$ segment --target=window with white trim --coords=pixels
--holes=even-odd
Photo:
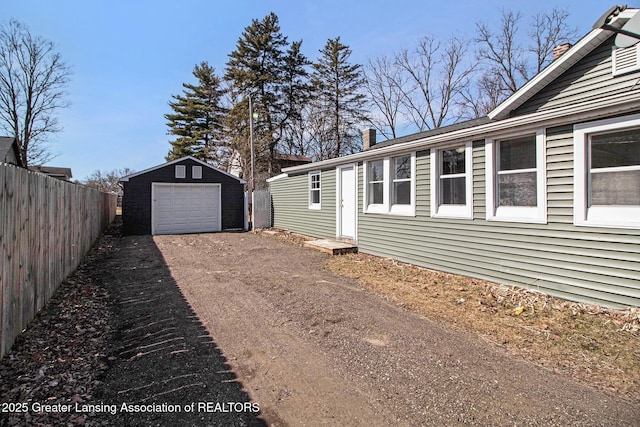
[[[415,216],[415,153],[369,161],[364,163],[365,188],[364,197],[364,213],[378,213],[411,216]]]
[[[574,182],[575,191],[574,210],[574,221],[575,225],[640,228],[640,115],[603,120],[574,126],[574,145],[576,160],[576,168]]]
[[[437,217],[462,218],[473,219],[472,147],[472,143],[468,143],[457,146],[431,150],[431,217]]]
[[[544,130],[540,130],[535,133],[498,139],[488,140],[486,144],[486,177],[487,219],[491,220],[520,222],[547,223],[546,204],[545,136]]]
[[[321,174],[318,170],[317,172],[309,172],[309,209],[321,209]]]
[[[537,186],[536,181],[537,173],[536,150],[536,135],[498,141],[495,147],[496,157],[496,170],[497,176],[496,189],[497,207],[512,206],[533,207],[537,206]]]
[[[367,162],[366,168],[367,174],[367,208],[371,208],[375,206],[382,207],[384,204],[384,160],[377,160],[375,161]]]
[[[175,168],[175,178],[178,179],[182,179],[186,177],[186,166],[184,165],[176,165]]]
[[[195,179],[202,179],[202,166],[192,166],[192,178]]]
[[[406,155],[392,158],[393,173],[392,188],[392,205],[411,205],[411,184],[412,180],[411,155]]]

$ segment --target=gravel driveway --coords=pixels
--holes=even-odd
[[[513,358],[475,338],[455,331],[389,303],[359,286],[352,280],[337,276],[322,268],[327,255],[264,236],[244,232],[153,237],[174,280],[189,304],[243,384],[252,401],[259,404],[262,418],[272,425],[491,425],[639,425],[640,407],[619,397],[585,387],[542,368]]]

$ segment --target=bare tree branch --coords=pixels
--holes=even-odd
[[[34,37],[24,25],[12,20],[6,25],[0,26],[0,128],[16,137],[20,141],[24,164],[45,162],[53,157],[46,145],[46,135],[62,130],[61,129],[54,114],[59,109],[67,106],[64,89],[69,80],[70,73],[69,69],[55,49],[54,44],[39,37]]]
[[[366,88],[369,94],[371,104],[381,114],[377,117],[372,117],[371,121],[375,128],[386,138],[396,138],[399,117],[402,104],[402,88],[405,84],[406,77],[400,71],[394,62],[385,56],[381,56],[369,60],[365,68]]]
[[[552,61],[553,47],[566,42],[573,42],[577,37],[577,30],[567,24],[569,16],[568,11],[555,8],[551,12],[538,14],[533,17],[528,35],[529,44],[518,36],[521,23],[521,14],[508,10],[502,10],[500,26],[495,32],[485,23],[476,24],[477,30],[476,41],[478,45],[477,58],[483,70],[473,89],[465,93],[468,110],[478,116],[487,114]]]
[[[443,45],[432,36],[422,37],[413,51],[405,49],[396,55],[395,60],[396,65],[405,76],[398,88],[405,113],[420,131],[440,127],[445,124],[458,122],[464,116],[459,108],[462,94],[467,89],[476,65],[465,63],[468,43],[461,39],[455,37],[450,39]]]
[[[549,13],[539,13],[534,16],[532,22],[532,27],[529,35],[532,41],[529,51],[536,56],[536,73],[540,72],[547,65],[553,60],[553,48],[561,44],[571,42],[577,38],[577,28],[568,26],[567,22],[569,15],[567,11],[555,8]]]
[[[494,75],[500,79],[505,90],[511,93],[515,92],[524,81],[528,80],[528,74],[526,64],[524,57],[524,50],[516,41],[521,14],[503,9],[500,28],[498,33],[495,35],[487,24],[477,24],[477,35],[476,42],[481,44],[477,54],[479,60],[486,62]]]

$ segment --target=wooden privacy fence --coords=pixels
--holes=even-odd
[[[116,195],[101,192],[91,188],[56,179],[18,167],[0,163],[0,262],[2,266],[0,274],[0,358],[7,352],[17,337],[51,297],[58,286],[78,265],[84,255],[103,230],[115,217]]]
[[[254,216],[253,221],[253,229],[270,228],[272,225],[272,212],[271,195],[269,191],[263,190],[257,190],[253,192],[253,212]]]

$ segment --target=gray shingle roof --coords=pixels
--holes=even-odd
[[[429,137],[472,127],[485,124],[491,121],[487,116],[475,119],[474,119],[446,126],[396,138],[378,143],[369,148],[367,151],[373,150],[384,147]]]

